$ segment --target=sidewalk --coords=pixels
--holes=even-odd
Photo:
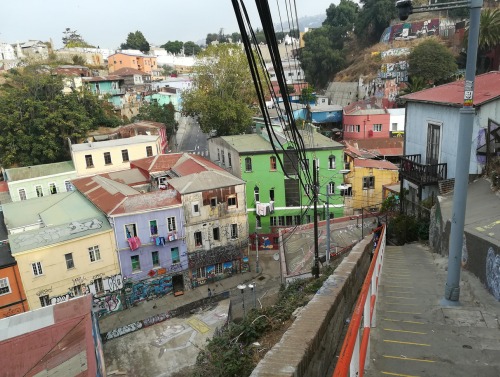
[[[442,301],[446,279],[447,258],[429,252],[428,248],[419,244],[408,244],[402,247],[388,247],[385,255],[376,310],[376,328],[372,328],[370,344],[371,351],[369,365],[364,376],[376,376],[387,375],[412,377],[421,376],[500,376],[500,304],[482,285],[477,278],[466,271],[462,271],[461,278],[460,306],[452,306]]]
[[[230,297],[239,291],[236,287],[240,284],[255,281],[263,278],[269,280],[276,279],[279,274],[279,264],[276,270],[277,261],[273,260],[272,256],[275,251],[268,251],[259,255],[259,260],[261,268],[259,273],[255,273],[255,255],[252,251],[249,260],[252,271],[235,275],[212,284],[208,284],[194,289],[185,290],[183,295],[175,297],[171,294],[165,296],[154,300],[146,301],[137,304],[137,306],[125,309],[115,314],[104,317],[99,320],[100,332],[105,333],[115,329],[144,319],[155,315],[164,313],[176,308],[201,299],[208,297],[208,287],[212,292],[219,293],[226,291],[230,291]]]

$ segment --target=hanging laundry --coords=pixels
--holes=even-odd
[[[274,201],[270,201],[269,205],[269,209],[270,213],[274,213]]]
[[[160,245],[165,245],[166,241],[165,242],[165,237],[159,237],[160,243]]]
[[[142,246],[140,239],[138,238],[140,237],[132,237],[127,240],[130,248],[131,250],[135,250]]]
[[[266,208],[265,204],[261,203],[259,203],[256,205],[256,209],[257,215],[261,216],[265,216],[266,214]]]

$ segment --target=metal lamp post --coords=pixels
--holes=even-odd
[[[398,0],[396,4],[401,20],[407,19],[409,14],[425,12],[434,10],[451,9],[466,7],[470,7],[470,17],[464,92],[464,102],[459,114],[459,127],[456,164],[452,219],[449,251],[447,281],[445,287],[444,303],[454,303],[459,301],[461,264],[467,193],[473,126],[475,111],[473,106],[474,86],[477,56],[481,8],[484,0],[470,0],[436,4],[413,8],[411,0]]]
[[[242,306],[243,310],[244,318],[246,317],[245,305],[244,296],[244,291],[246,287],[246,285],[245,284],[241,284],[236,287],[239,289],[240,289],[242,296]]]
[[[258,235],[256,231],[255,233],[255,238],[256,256],[256,273],[258,273],[260,272],[259,261],[259,248]]]
[[[253,282],[248,285],[248,286],[251,290],[253,292],[254,304],[254,308],[256,308],[256,286],[255,282]]]

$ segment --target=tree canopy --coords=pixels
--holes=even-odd
[[[177,41],[169,41],[166,43],[160,46],[161,47],[165,49],[167,51],[171,53],[177,54],[181,52],[184,44],[182,41],[175,40]]]
[[[90,48],[96,47],[87,43],[79,33],[75,30],[71,30],[70,28],[66,28],[63,33],[62,43],[63,41],[63,43],[66,48],[83,47],[92,47]]]
[[[195,56],[199,54],[201,50],[201,47],[197,44],[192,41],[189,41],[184,43],[184,54],[187,56]]]
[[[395,6],[395,1],[391,0],[359,0],[362,5],[360,9],[355,26],[355,33],[362,45],[370,45],[378,42],[384,30],[389,26],[391,21],[397,17],[397,10]]]
[[[155,101],[154,101],[149,104],[144,105],[140,107],[139,112],[133,119],[133,121],[138,120],[144,120],[158,122],[166,124],[167,137],[173,134],[176,125],[175,116],[175,109],[172,104],[160,105]]]
[[[232,44],[210,45],[198,55],[198,61],[194,68],[193,88],[182,93],[183,111],[186,115],[193,116],[197,118],[203,132],[208,133],[213,129],[217,130],[217,134],[222,136],[243,133],[251,124],[251,118],[255,113],[251,106],[257,99],[254,85],[245,53],[239,46]]]
[[[421,77],[427,84],[441,84],[449,81],[457,71],[457,65],[454,57],[450,50],[440,43],[434,38],[428,38],[415,47],[410,54],[408,58],[409,68],[409,75]]]
[[[135,32],[130,32],[128,35],[126,42],[121,44],[121,49],[130,49],[139,50],[143,52],[144,53],[148,52],[150,49],[150,45],[146,39],[141,31],[137,31]]]
[[[86,136],[88,132],[102,126],[114,127],[120,124],[121,120],[113,115],[109,103],[100,101],[97,96],[87,91],[63,94],[62,90],[64,86],[62,76],[53,75],[45,68],[38,66],[29,66],[21,70],[12,70],[6,77],[6,83],[1,86],[0,95],[0,161],[4,167],[15,166],[25,166],[63,161],[70,158],[68,140],[75,142]]]

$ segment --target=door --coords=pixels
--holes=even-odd
[[[427,145],[426,164],[430,165],[434,165],[439,163],[440,148],[440,125],[434,124],[428,124]]]

